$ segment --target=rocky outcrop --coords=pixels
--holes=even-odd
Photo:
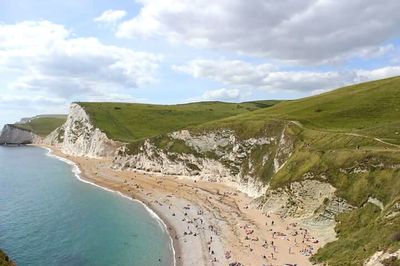
[[[26,144],[39,143],[41,140],[41,138],[35,134],[28,130],[24,129],[23,129],[12,124],[8,124],[3,127],[0,137],[0,145],[9,144]]]
[[[377,252],[372,256],[364,263],[364,266],[376,266],[395,265],[399,265],[394,263],[399,263],[400,261],[400,249],[395,252],[391,253],[389,252],[379,251]]]
[[[277,172],[290,156],[293,146],[293,141],[287,136],[283,127],[280,134],[276,136],[267,132],[263,137],[241,140],[236,136],[234,131],[228,129],[204,133],[191,133],[188,129],[171,133],[163,139],[163,143],[168,143],[161,148],[155,139],[147,139],[135,154],[130,154],[128,147],[122,147],[114,160],[114,167],[118,169],[139,170],[150,172],[155,172],[170,175],[178,175],[215,182],[225,183],[235,187],[253,197],[259,197],[265,193],[267,186],[257,174],[262,169],[266,169],[271,175]],[[260,150],[264,150],[263,157],[255,156]],[[179,144],[180,150],[173,149]]]
[[[47,137],[45,138],[44,143],[57,146],[66,154],[76,156],[84,156],[92,158],[98,158],[114,156],[115,151],[123,144],[109,139],[104,132],[94,126],[85,110],[79,104],[73,103],[70,107],[70,111],[66,122],[62,127],[58,128]]]
[[[0,249],[0,265],[3,266],[16,266],[16,263],[10,259],[10,258],[5,252]]]
[[[299,182],[293,182],[282,188],[267,190],[264,197],[257,202],[266,214],[271,213],[280,215],[282,217],[295,219],[298,222],[307,227],[312,227],[319,235],[319,239],[325,243],[333,241],[337,238],[334,229],[336,224],[335,219],[336,215],[343,212],[349,211],[355,208],[343,199],[335,195],[336,188],[330,184],[316,180],[304,180]]]
[[[285,217],[299,218],[304,220],[306,219],[315,222],[324,223],[333,221],[336,214],[346,211],[351,210],[353,207],[344,200],[337,197],[335,194],[336,189],[330,184],[316,180],[306,180],[299,182],[294,182],[289,184],[285,187],[274,190],[268,190],[264,197],[263,208],[266,212],[273,212],[282,216]]]

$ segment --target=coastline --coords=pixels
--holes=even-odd
[[[154,216],[169,234],[172,244],[175,265],[227,265],[234,262],[239,262],[245,265],[280,265],[285,264],[312,265],[308,259],[322,244],[313,237],[307,229],[300,228],[292,221],[284,219],[275,215],[266,215],[253,204],[253,199],[231,187],[217,183],[213,183],[181,177],[155,175],[150,173],[140,173],[133,171],[120,171],[111,169],[111,159],[95,159],[65,155],[57,148],[44,145],[34,145],[48,150],[51,156],[55,157],[73,166],[74,173],[79,180],[143,204],[150,214]]]
[[[169,231],[174,231],[172,226],[168,225],[168,219],[162,218],[162,214],[158,213],[145,204],[142,200],[136,198],[130,197],[120,191],[111,189],[105,186],[90,181],[85,175],[83,171],[77,163],[65,157],[59,156],[64,154],[61,151],[57,150],[55,155],[54,147],[52,147],[41,145],[31,145],[37,147],[42,148],[47,150],[46,156],[52,157],[64,162],[72,167],[72,171],[74,175],[79,181],[96,187],[109,192],[114,193],[122,197],[134,202],[138,203],[143,206],[146,210],[152,217],[156,219],[162,229],[168,234],[170,241],[171,249],[173,253],[173,265],[178,266],[177,259],[180,255],[179,243],[175,242]],[[172,230],[167,230],[170,228]]]

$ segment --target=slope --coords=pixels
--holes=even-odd
[[[342,132],[366,135],[379,138],[388,142],[400,144],[400,77],[394,77],[355,85],[338,89],[330,92],[315,96],[292,101],[288,101],[282,102],[268,109],[256,111],[250,114],[246,114],[224,121],[226,124],[235,123],[239,121],[262,121],[268,119],[279,119],[299,121],[303,125],[308,128],[334,132]]]
[[[67,116],[65,115],[41,115],[32,118],[27,121],[28,122],[22,123],[15,123],[14,125],[15,127],[23,129],[28,130],[34,133],[39,136],[44,137],[48,135],[54,130],[59,127],[64,123],[65,123]]]
[[[215,120],[268,107],[277,103],[279,101],[257,101],[235,104],[237,103],[213,102],[204,102],[176,105],[159,105],[145,104],[123,103],[91,103],[85,102],[79,103],[91,117],[93,123],[104,132],[112,139],[127,142],[131,142],[136,140],[154,136],[174,131],[190,126],[198,125],[206,122]]]

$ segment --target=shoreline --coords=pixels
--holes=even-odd
[[[227,265],[231,263],[239,262],[243,265],[264,265],[271,266],[287,264],[311,265],[309,258],[323,244],[312,236],[312,232],[300,226],[294,221],[282,218],[276,215],[264,213],[254,205],[254,199],[236,189],[224,184],[192,179],[176,176],[167,176],[124,170],[115,170],[111,168],[112,162],[110,158],[97,159],[65,155],[56,147],[44,145],[33,145],[47,150],[49,155],[73,166],[73,172],[79,180],[139,203],[156,219],[162,228],[169,235],[173,252],[174,265]]]
[[[72,166],[72,171],[74,175],[80,182],[94,186],[105,191],[119,195],[121,197],[142,205],[151,216],[156,219],[158,223],[162,229],[168,236],[170,240],[170,244],[173,255],[173,265],[177,266],[177,258],[180,257],[179,243],[175,242],[169,231],[173,230],[171,226],[168,223],[167,219],[161,217],[163,215],[158,213],[147,205],[141,200],[136,198],[130,197],[120,191],[111,189],[107,187],[98,184],[94,182],[89,181],[90,179],[85,176],[83,169],[80,168],[79,164],[71,160],[59,155],[63,154],[60,150],[55,155],[54,147],[50,147],[41,145],[31,145],[40,148],[47,150],[46,156],[52,157],[57,159],[71,166]],[[170,228],[171,230],[167,230]]]

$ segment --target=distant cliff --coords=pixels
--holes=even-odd
[[[0,145],[9,144],[29,144],[36,143],[40,142],[40,137],[28,130],[24,129],[21,128],[11,124],[6,124],[3,128],[1,132],[0,139]]]

